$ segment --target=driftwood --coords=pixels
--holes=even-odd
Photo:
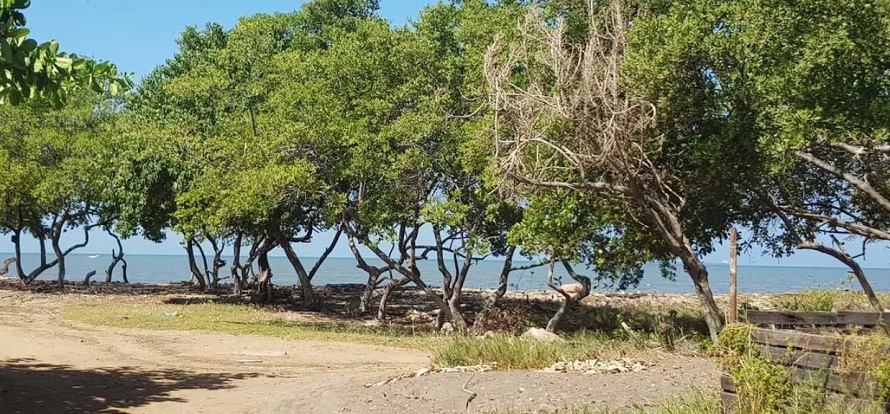
[[[467,387],[470,381],[475,377],[475,373],[473,373],[462,386],[462,391],[468,394],[469,396],[467,400],[465,405],[465,409],[469,412],[469,407],[472,401],[477,397],[477,393],[470,390]]]
[[[89,285],[90,281],[91,278],[96,275],[97,272],[94,270],[92,270],[85,275],[84,281],[84,285]]]

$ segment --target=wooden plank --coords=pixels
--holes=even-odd
[[[817,370],[808,369],[797,367],[790,367],[789,370],[792,380],[796,384],[802,384],[811,385],[818,388],[822,388],[837,393],[855,396],[867,399],[874,399],[878,394],[878,390],[876,382],[864,374],[860,373],[845,374],[843,375],[833,371]]]
[[[866,327],[872,327],[882,323],[890,325],[890,312],[881,313],[873,312],[852,312],[848,311],[836,312],[807,312],[785,311],[770,311],[748,310],[747,315],[748,322],[757,325],[812,326],[810,325],[839,326],[856,325]]]
[[[731,413],[736,412],[738,405],[738,396],[735,394],[725,392],[721,392],[721,399],[724,409],[723,413]]]
[[[867,326],[876,326],[882,323],[886,325],[890,325],[890,312],[886,312],[882,314],[877,312],[855,312],[841,311],[837,313],[838,325],[854,325],[866,327]]]
[[[826,393],[825,400],[826,405],[839,405],[845,407],[846,411],[844,412],[872,412],[874,409],[883,407],[885,413],[890,412],[890,405],[870,399],[865,399],[853,397],[847,395],[835,393]]]
[[[758,348],[763,356],[770,358],[774,362],[788,366],[795,366],[819,370],[820,369],[836,369],[838,366],[838,357],[830,354],[810,351],[785,347],[758,345]]]
[[[799,325],[837,325],[837,314],[832,312],[803,312],[781,311],[766,311],[750,310],[747,315],[749,323],[757,325],[786,325],[790,326]]]
[[[779,347],[789,347],[817,352],[834,353],[838,352],[842,345],[849,346],[853,345],[853,340],[843,340],[839,338],[789,331],[771,330],[760,328],[755,328],[751,330],[754,343]]]
[[[721,377],[721,387],[723,391],[735,394],[737,393],[737,389],[731,376],[725,373]]]
[[[730,259],[729,288],[729,308],[728,315],[729,323],[738,323],[738,309],[737,270],[738,248],[738,234],[737,229],[733,227],[730,233]]]

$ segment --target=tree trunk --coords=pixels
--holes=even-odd
[[[233,283],[233,295],[242,295],[243,282],[241,276],[241,269],[242,271],[240,260],[241,252],[242,234],[238,233],[233,245],[233,262],[230,269]]]
[[[120,260],[114,248],[112,251],[112,260],[106,270],[106,276],[105,283],[108,284],[112,283],[114,269]]]
[[[106,284],[110,284],[112,281],[114,268],[116,267],[119,262],[123,261],[122,269],[124,282],[128,283],[126,272],[127,265],[123,258],[125,256],[120,238],[109,228],[105,229],[109,235],[115,239],[117,243],[119,254],[113,248],[112,253],[112,260],[106,271]]]
[[[201,256],[203,265],[203,273],[205,280],[207,284],[210,288],[216,288],[215,282],[212,278],[212,272],[207,260],[207,257],[201,243],[195,242],[194,245],[198,250]]]
[[[256,301],[258,301],[263,298],[263,293],[265,292],[269,302],[273,301],[272,280],[272,271],[268,259],[268,252],[264,250],[259,253],[258,260],[259,274],[257,278]]]
[[[448,303],[452,318],[456,329],[459,333],[464,334],[468,333],[468,326],[460,308],[462,296],[462,291],[472,263],[471,251],[467,251],[463,266],[459,270],[449,298]]]
[[[717,337],[723,326],[723,318],[710,289],[707,268],[695,252],[680,220],[679,208],[664,198],[650,195],[651,191],[645,191],[646,183],[634,181],[631,187],[631,193],[641,207],[646,211],[649,224],[654,227],[676,257],[680,259],[683,264],[685,270],[692,280],[705,317],[711,339],[716,344]],[[649,186],[659,187],[658,183]]]
[[[21,229],[16,229],[13,234],[12,239],[14,246],[15,259],[16,267],[16,271],[20,281],[23,283],[27,283],[27,278],[25,274],[22,266],[21,257]]]
[[[359,309],[360,313],[364,314],[368,312],[373,294],[374,291],[377,286],[380,276],[380,272],[376,268],[368,271],[368,279],[362,293],[360,300]]]
[[[443,292],[442,299],[447,305],[449,310],[448,314],[440,310],[436,320],[436,328],[441,329],[445,322],[446,318],[450,318],[458,332],[465,335],[467,331],[467,325],[459,307],[462,289],[466,279],[467,273],[472,262],[471,252],[467,251],[463,266],[459,268],[457,265],[458,255],[457,251],[450,252],[454,260],[456,275],[453,275],[449,270],[444,257],[444,243],[441,234],[441,230],[437,225],[433,230],[436,246],[436,253],[438,268],[443,277]]]
[[[558,325],[562,318],[565,314],[570,304],[574,303],[569,297],[565,297],[556,313],[554,314],[548,322],[546,328],[547,332],[555,332]]]
[[[57,281],[60,287],[64,287],[64,282],[66,275],[66,270],[65,255],[60,246],[58,236],[54,234],[51,243],[54,253],[56,257],[58,269],[58,277]]]
[[[303,303],[306,308],[313,309],[317,308],[318,302],[313,289],[311,280],[302,263],[292,246],[289,240],[278,234],[278,243],[284,251],[287,257],[297,274],[299,281],[302,294]]]
[[[381,295],[377,315],[377,320],[382,323],[386,321],[386,315],[387,305],[391,295],[394,290],[406,284],[410,281],[409,277],[405,276],[397,280],[395,279],[390,279],[390,281],[384,289]]]
[[[547,323],[546,330],[550,332],[555,332],[559,323],[567,311],[569,307],[580,301],[589,295],[591,287],[591,280],[585,276],[578,275],[566,260],[562,260],[561,262],[572,279],[579,283],[582,287],[581,291],[576,293],[568,293],[560,286],[556,285],[554,278],[554,265],[551,261],[547,285],[562,295],[564,300],[557,311]]]
[[[205,290],[207,286],[204,276],[197,264],[194,253],[194,243],[193,239],[188,239],[186,245],[187,253],[190,269],[192,276],[196,279],[201,290]]]
[[[486,305],[486,309],[496,306],[503,298],[507,292],[508,286],[509,276],[512,270],[513,257],[515,253],[516,247],[511,245],[505,257],[505,260],[499,279],[498,287],[494,295]]]
[[[221,258],[224,251],[225,245],[217,243],[216,239],[212,237],[208,237],[208,241],[210,241],[214,254],[212,261],[211,280],[211,286],[214,288],[218,288],[220,279],[219,274],[219,270],[226,266],[226,262]]]
[[[128,264],[126,260],[121,256],[121,271],[122,279],[125,284],[129,284],[128,276],[127,272]]]
[[[723,326],[719,308],[714,299],[713,294],[709,285],[708,272],[706,267],[695,253],[689,249],[685,256],[680,258],[684,265],[684,269],[690,276],[695,286],[696,292],[704,312],[705,321],[708,327],[710,336],[713,342],[716,343],[717,337]]]
[[[798,245],[798,249],[809,250],[814,250],[831,256],[843,263],[850,268],[867,297],[870,304],[873,309],[878,312],[883,313],[884,309],[870,283],[867,279],[861,266],[848,254],[844,251],[841,242],[835,239],[835,243],[839,246],[837,250],[816,242],[803,242]]]
[[[347,237],[348,245],[356,260],[356,266],[368,274],[368,278],[360,299],[359,310],[363,315],[369,311],[370,305],[374,290],[377,288],[381,274],[386,270],[391,269],[391,267],[384,268],[382,269],[368,264],[364,259],[357,247],[353,233],[347,231]],[[345,224],[340,230],[346,230]]]

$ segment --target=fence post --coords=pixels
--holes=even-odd
[[[730,230],[730,236],[729,283],[729,311],[727,317],[729,323],[734,323],[738,322],[738,302],[737,279],[738,238],[738,233],[735,227]]]

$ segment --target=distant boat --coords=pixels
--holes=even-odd
[[[722,260],[722,263],[725,264],[729,264],[729,261],[727,260]]]
[[[90,255],[89,257],[90,259],[94,259],[100,257],[100,255]]]

